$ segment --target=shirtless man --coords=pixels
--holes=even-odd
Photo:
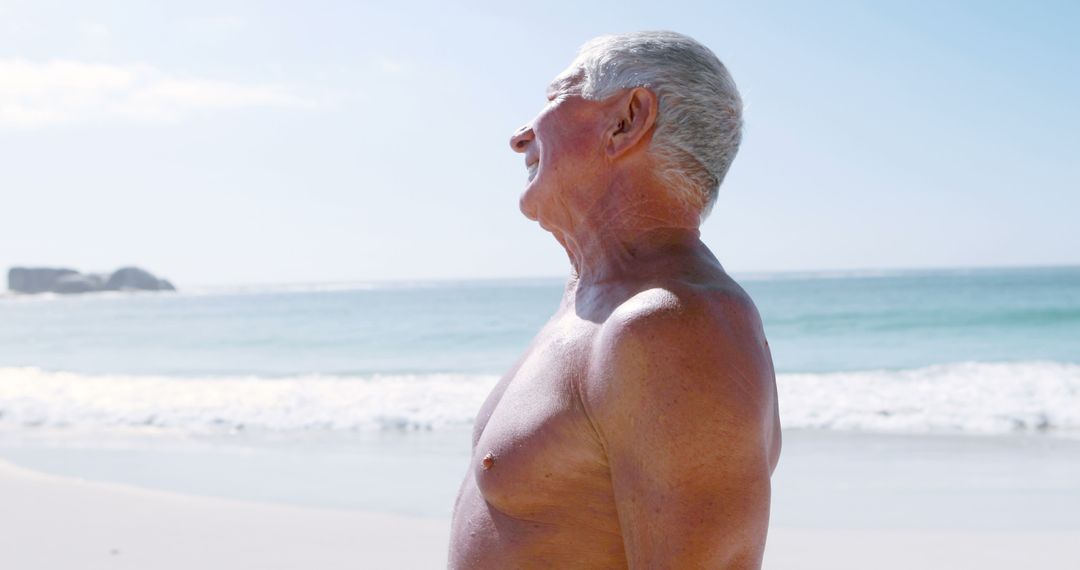
[[[582,568],[760,568],[766,536],[770,502],[770,477],[779,457],[780,441],[774,374],[769,350],[755,305],[699,239],[699,229],[741,141],[741,100],[726,69],[710,50],[682,34],[651,32],[602,37],[585,45],[575,62],[548,87],[548,104],[510,139],[512,149],[524,155],[530,181],[519,203],[524,214],[552,233],[568,253],[573,268],[561,305],[483,404],[475,423],[473,457],[455,505],[449,562],[453,569]]]

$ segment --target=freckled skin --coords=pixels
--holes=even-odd
[[[770,352],[754,305],[698,237],[699,211],[674,197],[655,177],[656,164],[648,150],[658,108],[654,94],[643,88],[625,90],[604,101],[588,101],[574,95],[575,81],[571,71],[555,81],[551,103],[510,141],[536,171],[521,199],[521,211],[552,233],[567,251],[574,269],[558,309],[496,386],[478,412],[473,435],[473,457],[455,502],[448,567],[456,569],[577,568],[759,568],[768,526],[770,478],[781,451],[775,384]]]

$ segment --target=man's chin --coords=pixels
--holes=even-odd
[[[519,200],[519,209],[524,216],[530,220],[534,221],[538,221],[537,209],[536,208],[535,201],[531,199],[530,191],[526,190],[521,196]]]

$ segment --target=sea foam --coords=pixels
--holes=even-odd
[[[83,431],[137,429],[197,434],[232,432],[348,432],[386,430],[426,430],[467,427],[497,379],[495,375],[433,374],[342,377],[310,375],[284,378],[88,375],[23,368],[0,368],[0,431],[52,428]],[[777,378],[782,424],[787,428],[800,428],[905,433],[963,433],[996,434],[1026,432],[1080,436],[1080,365],[1049,362],[957,363],[913,369],[811,374],[782,374]]]
[[[777,378],[782,421],[786,427],[909,433],[957,432],[962,433],[1059,432],[1080,436],[1080,365],[1051,362],[984,363],[968,362],[932,366],[906,370],[885,370],[816,374],[782,374]]]
[[[435,429],[470,422],[480,403],[498,379],[494,376],[451,374],[396,375],[357,377],[302,376],[286,378],[232,377],[185,378],[156,376],[88,375],[43,371],[33,368],[0,368],[0,429],[14,427],[54,427],[79,429],[128,428],[206,433],[242,430],[283,432],[296,431],[361,431],[385,429]]]

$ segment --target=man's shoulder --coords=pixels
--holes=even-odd
[[[618,305],[601,327],[598,349],[618,351],[643,342],[678,351],[698,343],[743,345],[764,342],[761,320],[755,305],[747,293],[731,279],[705,285],[674,280],[650,284]]]
[[[594,344],[584,394],[587,408],[605,438],[622,437],[632,419],[660,414],[668,437],[680,433],[762,435],[739,440],[751,446],[771,440],[776,418],[776,387],[771,357],[757,310],[748,295],[732,281],[729,286],[705,287],[680,283],[645,288],[622,303],[604,323]],[[631,430],[643,437],[640,427]]]
[[[699,392],[740,382],[742,389],[761,394],[770,393],[775,389],[771,358],[758,312],[749,296],[733,281],[728,280],[714,287],[676,281],[643,288],[620,304],[602,325],[594,342],[590,362],[590,383],[603,384],[601,393],[610,389],[660,391],[689,389]]]

